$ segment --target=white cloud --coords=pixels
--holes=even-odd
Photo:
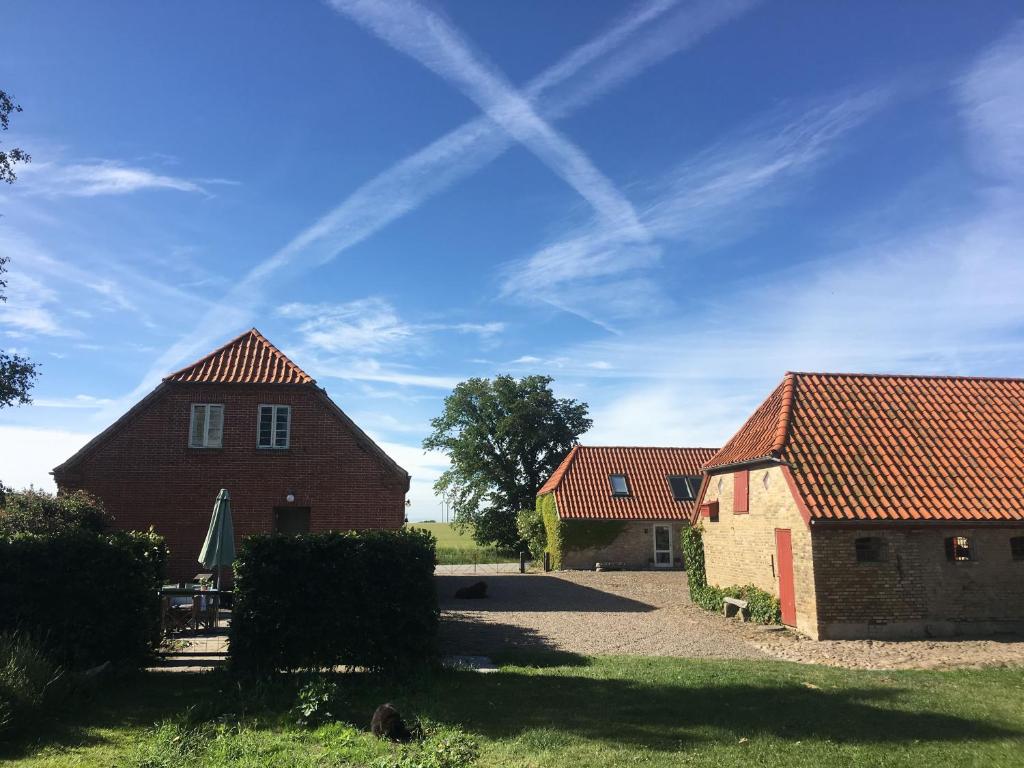
[[[67,409],[98,409],[106,407],[114,402],[110,399],[81,394],[66,398],[34,398],[32,404],[36,407]],[[62,354],[57,357],[64,357]]]
[[[412,502],[406,513],[412,519],[439,519],[440,502],[434,494],[432,486],[437,479],[448,467],[449,463],[445,455],[436,451],[424,451],[421,447],[374,439],[378,445],[412,476],[408,498]]]
[[[57,490],[49,471],[64,461],[80,449],[94,435],[61,430],[0,425],[0,481],[6,486],[18,489],[33,486],[51,491]]]
[[[416,335],[414,327],[401,321],[394,307],[383,299],[372,297],[341,304],[323,304],[317,305],[294,303],[284,305],[277,311],[282,317],[301,320],[298,329],[307,345],[330,352],[345,352],[350,351],[370,354],[393,350]]]
[[[402,386],[409,386],[445,390],[452,390],[460,381],[459,377],[417,373],[401,366],[383,364],[376,359],[324,360],[306,356],[308,363],[304,366],[316,379],[331,378],[349,381],[376,382]]]
[[[104,160],[95,162],[61,164],[56,162],[36,163],[27,166],[19,172],[19,182],[28,192],[53,197],[67,196],[88,197],[129,194],[145,190],[161,189],[192,193],[208,194],[204,187],[191,180],[161,174],[142,168],[134,167],[115,161]]]
[[[77,336],[79,332],[62,324],[58,318],[55,311],[60,304],[58,293],[51,287],[19,270],[8,275],[7,301],[0,304],[0,326],[7,328],[7,335],[14,337],[33,335],[58,336]]]
[[[979,165],[986,171],[997,177],[1020,184],[1024,179],[1024,82],[1024,21],[1018,21],[1003,38],[985,52],[958,83],[958,94],[963,117],[967,124],[971,149]]]
[[[283,305],[276,313],[283,317],[300,321],[297,327],[305,346],[332,353],[348,352],[362,354],[396,353],[413,345],[422,346],[427,336],[440,333],[472,334],[486,340],[504,331],[505,324],[500,322],[474,323],[444,323],[438,322],[414,323],[403,320],[394,306],[384,298],[368,297],[340,304],[310,304],[295,302]]]

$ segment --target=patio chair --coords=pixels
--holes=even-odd
[[[215,594],[199,593],[192,597],[192,617],[194,626],[197,630],[202,628],[209,630],[216,629],[219,606],[219,595]]]
[[[161,600],[161,607],[162,627],[165,634],[190,630],[194,624],[194,613],[191,601],[187,598],[168,596],[163,596]]]

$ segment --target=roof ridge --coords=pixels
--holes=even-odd
[[[190,364],[163,377],[163,382],[210,383],[293,384],[315,384],[315,380],[262,334],[257,328],[253,327]]]
[[[1024,382],[1024,377],[967,375],[951,374],[917,374],[874,372],[858,372],[797,371],[787,372],[786,376],[805,377],[812,376],[836,378],[877,378],[941,380],[992,381]]]
[[[609,449],[622,450],[626,449],[643,450],[705,450],[716,451],[720,448],[707,446],[661,446],[639,445],[584,445],[580,444],[574,447],[582,449]]]
[[[778,416],[778,421],[770,453],[777,456],[783,451],[789,436],[789,429],[792,417],[796,385],[796,374],[788,371],[783,378],[782,387],[782,400]]]

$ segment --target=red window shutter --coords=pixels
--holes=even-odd
[[[718,513],[719,505],[717,501],[702,504],[700,510],[701,517],[707,519],[711,522],[717,522],[718,518]]]
[[[733,512],[738,514],[749,512],[749,470],[742,470],[734,473]]]

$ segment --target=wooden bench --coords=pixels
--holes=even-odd
[[[748,602],[740,599],[729,597],[723,597],[723,606],[724,616],[728,618],[734,615],[738,615],[743,621],[749,621],[749,613]]]
[[[603,562],[595,563],[595,570],[600,572],[607,571],[620,571],[625,570],[626,564],[623,562]]]

